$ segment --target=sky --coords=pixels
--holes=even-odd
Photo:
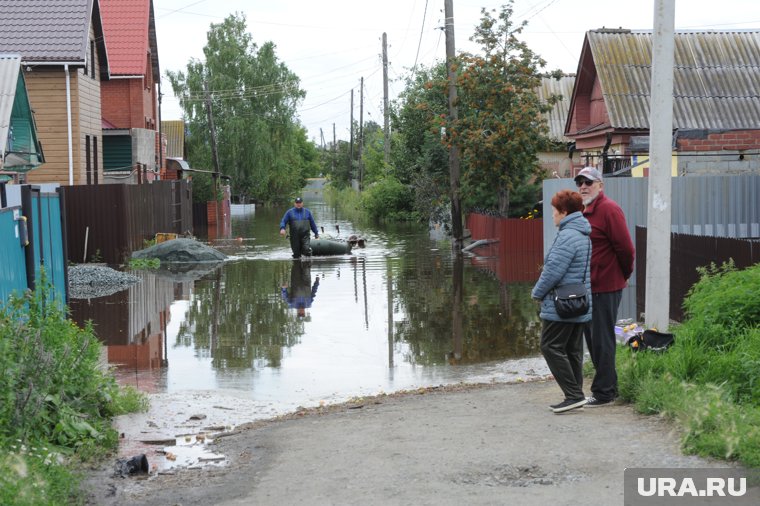
[[[403,90],[405,78],[416,65],[428,67],[445,59],[444,0],[153,0],[162,80],[162,120],[182,119],[182,111],[166,76],[166,70],[184,70],[191,59],[202,59],[207,33],[212,23],[220,23],[232,13],[243,13],[253,40],[258,46],[270,41],[274,43],[279,60],[298,76],[306,97],[298,106],[299,121],[307,128],[309,138],[318,143],[333,141],[333,128],[337,139],[346,140],[350,138],[351,93],[354,89],[354,120],[358,122],[360,111],[360,79],[364,78],[363,103],[364,120],[383,124],[382,34],[387,33],[389,93],[391,101]],[[521,38],[536,53],[547,61],[546,71],[558,69],[575,74],[585,31],[604,27],[652,30],[655,0],[628,2],[605,0],[515,0],[513,21],[528,21]],[[675,0],[675,30],[695,30],[760,29],[760,4],[755,0]],[[469,40],[481,17],[481,9],[498,9],[505,3],[482,0],[453,0],[456,51],[477,52],[477,46]]]

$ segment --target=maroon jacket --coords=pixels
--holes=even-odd
[[[593,293],[601,293],[617,291],[623,289],[626,285],[627,280],[633,272],[635,251],[627,226],[624,213],[617,203],[600,192],[596,199],[585,208],[583,213],[591,225],[592,229],[590,237],[592,242],[591,273],[591,285]]]

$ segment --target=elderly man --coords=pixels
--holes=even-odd
[[[592,396],[587,399],[586,407],[597,407],[611,404],[617,396],[617,377],[615,365],[616,341],[614,327],[623,289],[633,271],[635,251],[628,229],[623,211],[617,203],[604,195],[602,173],[593,167],[584,167],[574,179],[585,205],[583,213],[591,225],[592,254],[591,259],[591,286],[593,299],[591,324],[587,326],[584,332],[587,346],[596,372],[591,387]]]

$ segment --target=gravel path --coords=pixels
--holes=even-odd
[[[113,479],[112,465],[91,473],[87,485],[93,505],[272,505],[295,504],[366,505],[504,505],[623,505],[623,472],[626,467],[724,467],[726,462],[716,463],[681,453],[675,428],[658,417],[638,416],[629,405],[616,405],[555,415],[546,407],[562,396],[554,380],[528,383],[470,386],[364,399],[355,403],[302,411],[276,421],[255,423],[251,428],[217,440],[215,448],[230,459],[225,467],[180,470],[173,474]]]

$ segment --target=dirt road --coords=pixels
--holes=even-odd
[[[229,465],[218,469],[182,470],[145,479],[110,477],[112,468],[93,471],[88,482],[92,504],[190,505],[375,504],[436,504],[606,505],[623,504],[623,472],[626,467],[723,467],[719,464],[681,454],[672,426],[657,418],[637,415],[629,405],[617,405],[555,415],[547,407],[560,399],[560,390],[552,380],[527,383],[458,387],[365,400],[360,404],[335,406],[261,424],[216,441],[217,450],[229,457]]]

